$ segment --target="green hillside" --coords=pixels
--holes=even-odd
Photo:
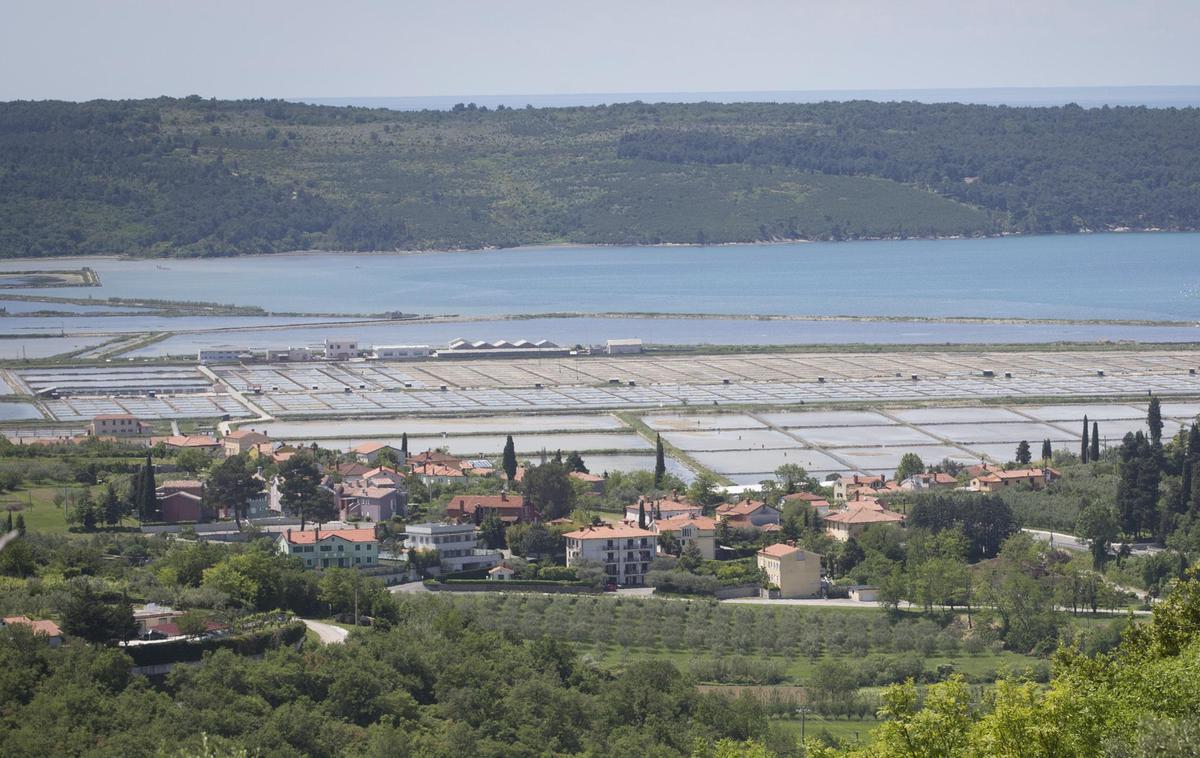
[[[1200,226],[1200,110],[1042,108],[856,103],[805,105],[630,105],[558,109],[475,109],[418,113],[260,101],[209,101],[194,97],[180,100],[0,103],[0,257],[117,253],[140,255],[221,255],[308,249],[359,250],[465,248],[563,242],[632,244],[722,242],[1067,231],[1112,227],[1194,229]]]

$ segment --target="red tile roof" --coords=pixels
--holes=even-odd
[[[30,627],[35,634],[45,635],[49,637],[62,637],[62,631],[55,622],[48,620],[32,620],[25,616],[21,616],[3,617],[4,625],[25,625]]]
[[[777,543],[765,547],[760,550],[759,554],[771,557],[785,557],[798,552],[802,552],[802,548],[784,543]]]
[[[320,539],[323,540],[332,537],[337,537],[352,542],[359,542],[363,543],[376,541],[374,529],[345,529],[343,530],[320,530]],[[316,544],[318,531],[314,530],[298,531],[290,530],[282,535],[292,544]]]
[[[592,539],[611,539],[645,537],[656,537],[655,532],[622,522],[617,524],[605,524],[597,526],[588,526],[581,529],[563,534],[564,538],[585,540]]]
[[[681,515],[674,517],[655,520],[653,527],[659,533],[666,531],[677,531],[683,527],[689,525],[693,525],[702,530],[715,530],[717,527],[717,520],[710,517]]]
[[[891,523],[904,521],[904,516],[894,512],[863,506],[859,506],[828,514],[823,519],[828,522],[851,524]]]

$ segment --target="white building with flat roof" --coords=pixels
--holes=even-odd
[[[642,352],[643,348],[643,340],[634,338],[636,339],[610,339],[606,341],[606,347],[607,353],[611,355],[626,354],[638,354]]]
[[[250,352],[247,348],[227,347],[221,347],[217,348],[205,349],[198,350],[197,359],[199,363],[210,363],[237,362],[245,358],[250,357]]]
[[[405,530],[407,536],[405,546],[410,550],[435,551],[440,559],[442,570],[447,573],[489,568],[500,563],[502,556],[498,550],[481,549],[477,547],[477,530],[473,524],[423,523],[408,525]]]
[[[430,345],[375,345],[372,350],[372,357],[377,360],[410,360],[431,357],[435,351]]]
[[[346,338],[325,339],[325,358],[328,360],[345,360],[361,357],[362,352],[356,339]]]

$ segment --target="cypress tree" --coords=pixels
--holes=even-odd
[[[137,504],[142,520],[148,520],[153,518],[157,512],[156,483],[154,469],[150,452],[148,451],[139,477],[140,481],[137,491],[138,499]]]
[[[661,434],[656,434],[656,457],[654,477],[654,481],[655,487],[661,487],[662,482],[666,472],[665,455]]]
[[[1153,446],[1157,447],[1161,447],[1161,441],[1163,426],[1160,403],[1158,397],[1152,397],[1149,403],[1147,418],[1149,430],[1149,439]]]
[[[1184,468],[1184,479],[1181,483],[1181,497],[1184,501],[1181,506],[1181,511],[1200,510],[1200,425],[1193,423],[1189,430]]]
[[[1029,464],[1031,460],[1031,453],[1030,446],[1027,440],[1021,440],[1017,447],[1015,457],[1016,462],[1023,465]]]
[[[502,461],[503,468],[509,482],[513,482],[515,478],[517,469],[517,460],[515,452],[515,447],[512,435],[508,435],[503,452]]]
[[[1053,453],[1050,439],[1045,439],[1042,444],[1041,453],[1042,460],[1045,462],[1049,462],[1052,458]]]
[[[1094,461],[1098,460],[1100,453],[1100,443],[1098,427],[1098,422],[1093,421],[1091,434],[1090,451],[1089,456],[1090,460]]]
[[[13,516],[11,510],[7,514],[5,529],[4,531],[7,533],[12,531],[14,527],[13,520]]]
[[[645,501],[644,498],[639,499],[638,522],[639,528],[646,529],[647,527],[646,518]]]
[[[408,440],[407,433],[403,432],[401,440],[401,451],[403,455],[404,460],[406,461],[408,457]]]
[[[1088,419],[1085,414],[1083,421],[1083,428],[1081,448],[1080,458],[1082,463],[1087,463],[1089,459],[1089,454],[1090,450],[1089,443],[1089,434]]]
[[[26,532],[26,528],[25,521],[23,513],[18,513],[16,517],[15,527],[19,534],[23,536]]]

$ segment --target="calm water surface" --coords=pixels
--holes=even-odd
[[[1200,234],[1073,235],[937,241],[919,240],[714,247],[632,248],[531,248],[484,252],[401,255],[327,254],[160,261],[80,260],[100,272],[102,287],[38,290],[47,295],[143,296],[254,305],[273,310],[352,313],[397,310],[429,314],[493,315],[510,313],[621,312],[903,316],[956,316],[1200,320]],[[0,270],[28,268],[30,261],[3,261]]]

